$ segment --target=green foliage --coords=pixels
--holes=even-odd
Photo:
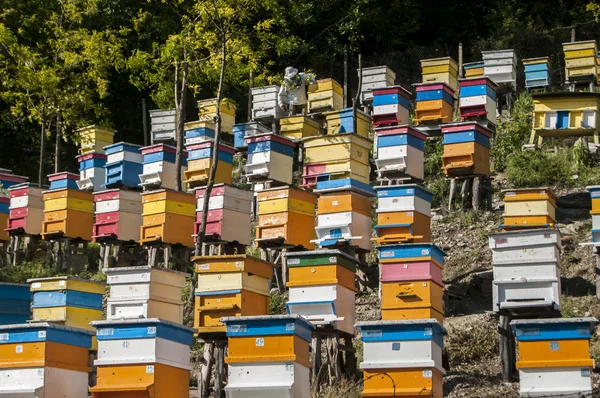
[[[57,273],[52,268],[48,267],[41,261],[33,261],[31,262],[25,262],[17,266],[15,266],[0,268],[0,282],[13,283],[26,283],[27,279],[38,278],[42,278],[56,276],[77,276],[81,278],[102,282],[107,280],[105,274],[100,271],[90,271],[86,269],[79,273],[72,269],[65,270]]]
[[[424,166],[425,182],[428,188],[433,194],[433,201],[432,205],[435,207],[440,206],[449,192],[449,183],[444,175],[442,165],[443,145],[441,139],[425,140],[425,161]]]
[[[448,334],[445,341],[445,346],[448,352],[450,362],[452,366],[469,365],[476,361],[483,359],[490,359],[498,356],[499,347],[496,329],[497,325],[495,321],[489,317],[485,316],[478,316],[467,321],[459,326],[448,326]]]
[[[572,177],[575,170],[571,150],[563,149],[554,154],[541,151],[523,151],[515,154],[509,158],[507,166],[507,176],[510,183],[514,188],[554,185],[568,186],[573,184]]]
[[[283,294],[279,293],[275,293],[271,295],[270,302],[270,315],[282,315],[287,314],[286,304],[288,297],[287,293]]]

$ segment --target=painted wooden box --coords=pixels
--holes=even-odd
[[[442,126],[444,153],[442,157],[442,166],[446,176],[450,176],[481,175],[486,176],[490,174],[490,140],[493,135],[492,131],[476,122],[464,122],[462,123],[453,123]]]
[[[268,189],[258,192],[257,196],[258,210],[258,224],[256,230],[256,237],[257,241],[264,240],[283,239],[288,245],[301,246],[311,250],[315,245],[311,241],[314,237],[315,209],[317,201],[317,196],[310,192],[290,187]]]
[[[478,61],[476,62],[472,62],[463,64],[465,78],[478,78],[484,76],[484,62],[482,61]]]
[[[293,171],[294,155],[297,145],[293,141],[271,133],[249,136],[245,140],[247,147],[247,159],[244,171],[248,182],[255,182],[267,180],[272,180],[291,185],[293,177]]]
[[[587,186],[586,189],[590,192],[590,196],[592,205],[590,213],[592,217],[592,242],[600,242],[600,186]]]
[[[486,76],[499,85],[506,85],[511,86],[516,90],[516,68],[517,60],[515,52],[511,49],[506,50],[488,51],[482,51],[482,56],[484,63],[484,75]]]
[[[317,216],[317,225],[315,228],[317,239],[313,241],[321,247],[333,246],[340,242],[348,241],[353,245],[365,250],[370,250],[371,246],[371,234],[372,222],[371,217],[354,211],[348,211],[346,212],[323,214]]]
[[[225,362],[229,364],[293,362],[297,362],[309,368],[313,367],[310,361],[310,349],[313,327],[303,316],[291,315],[256,316],[244,317],[225,317],[221,320],[226,326],[229,352]]]
[[[357,265],[356,259],[338,250],[317,250],[315,251],[287,253],[286,257],[289,273],[289,278],[288,287],[312,286],[330,285],[334,284],[339,285],[351,290],[356,289],[355,276]]]
[[[442,278],[442,274],[443,266],[432,261],[424,261],[422,262],[409,262],[405,263],[401,262],[395,263],[385,263],[380,265],[380,282],[412,281],[425,280],[435,280],[439,285],[443,285]]]
[[[280,134],[284,137],[291,139],[297,140],[318,135],[321,127],[319,122],[310,117],[301,115],[302,116],[296,116],[282,117],[280,120]]]
[[[191,122],[184,123],[184,129],[185,133],[184,138],[186,147],[193,145],[202,143],[214,140],[215,134],[215,126],[214,122],[208,121],[195,121]]]
[[[377,213],[417,212],[429,217],[431,217],[431,205],[433,198],[433,194],[422,186],[415,184],[407,184],[396,186],[380,186],[375,188],[378,200]]]
[[[225,393],[227,398],[277,398],[281,397],[310,398],[310,368],[297,362],[271,362],[267,363],[250,363],[228,364],[228,382],[225,388]]]
[[[53,367],[28,367],[30,368],[8,369],[0,369],[0,395],[10,397],[27,397],[31,398],[61,396],[68,397],[86,396],[88,389],[88,380],[89,374],[86,372],[76,371]]]
[[[186,148],[188,152],[188,170],[184,172],[187,184],[190,188],[194,188],[206,185],[209,177],[212,164],[212,160],[214,145],[212,141],[191,145]],[[233,169],[233,156],[236,152],[235,149],[229,146],[220,144],[218,149],[217,160],[217,170],[214,183],[218,184],[223,183],[231,185]]]
[[[373,90],[379,88],[392,86],[395,84],[396,74],[392,69],[387,66],[377,66],[373,67],[362,68],[361,102],[371,102],[373,99]],[[360,74],[360,69],[356,71]]]
[[[443,397],[443,373],[439,370],[435,368],[399,368],[395,369],[383,369],[363,370],[364,385],[362,393],[362,397],[392,397],[397,396],[426,398]]]
[[[550,67],[550,61],[549,57],[541,57],[537,58],[522,59],[524,65],[525,79],[525,86],[527,89],[538,88],[545,88],[551,86]]]
[[[152,143],[161,143],[176,142],[176,109],[157,109],[155,110],[150,110],[149,113],[151,121],[151,139]]]
[[[269,120],[278,119],[284,115],[277,103],[277,98],[280,86],[273,85],[271,86],[267,86],[251,88],[252,102],[252,120]]]
[[[377,88],[373,89],[373,106],[372,121],[374,126],[406,124],[410,122],[409,117],[411,93],[400,86],[390,86],[392,87]]]
[[[353,133],[363,137],[368,138],[369,134],[369,130],[371,123],[371,117],[367,114],[359,110],[356,111],[356,131],[354,131],[354,117],[352,108],[335,111],[327,112],[323,114],[326,119],[326,132],[328,135],[332,135],[348,133]]]
[[[303,173],[303,186],[314,187],[320,181],[336,180],[350,178],[367,184],[371,183],[369,177],[370,173],[369,156],[373,141],[355,134],[342,134],[306,138],[303,143],[305,150]]]
[[[375,129],[375,149],[374,153],[377,172],[380,178],[388,177],[392,178],[397,176],[413,178],[419,180],[423,180],[424,176],[424,150],[426,137],[417,130],[407,125],[400,126],[380,127]]]
[[[463,120],[486,120],[495,125],[497,124],[497,96],[496,91],[499,87],[493,81],[486,77],[474,79],[460,79],[459,107],[460,115]]]
[[[430,122],[435,122],[446,123],[452,121],[453,116],[454,96],[454,89],[444,83],[425,83],[416,85],[417,97],[414,121],[419,123]]]
[[[598,71],[598,65],[596,61],[598,50],[595,39],[589,41],[585,41],[562,43],[565,60],[565,76],[567,81],[576,81],[582,79],[590,78],[595,81],[597,79]]]
[[[428,261],[432,261],[441,266],[444,266],[444,258],[446,254],[434,244],[430,243],[416,243],[412,244],[387,245],[378,248],[378,257],[380,263],[407,263]]]
[[[143,206],[143,224],[140,230],[140,244],[159,241],[165,243],[176,244],[180,244],[187,247],[192,247],[195,216],[195,200],[194,195],[170,190],[163,189],[154,191],[141,193]]]
[[[439,284],[434,280],[422,280],[418,281],[381,282],[381,307],[383,320],[400,320],[419,319],[423,317],[423,314],[430,314],[429,316],[443,322],[444,306],[443,294],[444,286]]]
[[[88,153],[97,153],[104,154],[104,147],[113,144],[116,131],[111,129],[92,125],[76,130],[76,137],[80,144],[80,148],[79,152],[83,154]]]
[[[87,153],[76,157],[79,164],[80,177],[76,184],[80,190],[90,190],[92,191],[97,190],[104,185],[105,179],[105,166],[107,158],[106,154],[94,153]]]
[[[11,186],[9,189],[9,217],[6,226],[7,233],[23,233],[33,235],[38,235],[42,233],[43,214],[44,208],[43,193],[46,188],[32,183],[24,183]]]
[[[376,236],[373,240],[381,245],[403,243],[418,243],[431,242],[431,217],[415,211],[407,212],[382,212],[378,213],[378,224],[375,228]]]
[[[235,123],[236,110],[232,102],[228,99],[223,99],[221,102],[220,107],[222,127],[222,131],[233,135],[233,126]],[[197,102],[199,121],[203,121],[214,122],[216,115],[216,98],[213,99],[201,100]]]
[[[6,197],[0,197],[0,223],[3,227],[0,230],[0,241],[10,241],[10,237],[8,232],[6,231],[5,227],[8,226],[8,221],[10,217],[10,213],[9,209],[10,203],[10,198]]]
[[[286,305],[288,313],[301,315],[315,325],[331,325],[336,329],[349,334],[354,334],[355,309],[355,298],[356,288],[351,289],[338,284],[332,284],[328,285],[305,286],[289,287],[289,299]]]
[[[76,238],[88,241],[92,241],[93,223],[94,216],[93,207],[93,193],[67,188],[63,189],[52,190],[43,192],[44,206],[44,218],[42,226],[42,237],[49,237],[59,235],[71,238]]]
[[[458,88],[457,80],[458,72],[458,65],[451,57],[443,57],[439,58],[421,60],[422,75],[423,83],[443,83],[450,87],[453,92]]]
[[[248,147],[246,141],[245,143],[245,138],[255,136],[257,135],[270,134],[274,133],[268,128],[259,122],[249,122],[247,123],[239,123],[233,126],[234,144],[234,148],[239,150],[239,149]]]
[[[556,223],[556,197],[550,189],[546,187],[540,188],[531,188],[503,190],[505,206],[504,222],[502,226],[504,230],[547,227],[553,227]]]
[[[29,285],[24,284],[0,283],[0,325],[6,325],[26,323],[28,322],[31,316],[31,303],[32,297],[29,289]]]
[[[155,144],[155,145],[141,148],[141,152],[143,156],[143,165],[142,174],[139,175],[140,184],[144,189],[149,190],[157,188],[176,189],[176,148],[165,144]],[[182,152],[182,162],[181,177],[184,177],[184,172],[187,168],[187,152]]]
[[[368,191],[364,191],[354,187],[343,187],[337,189],[315,190],[314,192],[319,195],[317,202],[317,209],[316,214],[320,215],[344,212],[353,211],[371,218],[372,214],[372,205],[371,200],[373,193]]]
[[[13,175],[12,170],[4,169],[0,168],[0,184],[3,189],[7,189],[15,185],[20,184],[27,183],[28,177]]]
[[[77,182],[80,178],[78,174],[67,172],[58,172],[60,173],[51,174],[47,176],[50,183],[50,190],[68,189],[78,190]]]
[[[95,222],[93,228],[93,237],[95,241],[106,239],[114,239],[122,241],[138,241],[140,237],[140,228],[142,225],[142,200],[139,192],[115,189],[97,192],[94,194],[95,210]]]
[[[520,392],[522,397],[531,396],[537,397],[548,396],[571,396],[592,397],[592,384],[591,375],[594,363],[589,354],[589,342],[597,323],[597,318],[559,318],[557,319],[523,320],[512,321],[511,326],[519,346],[519,360],[517,364],[520,381]]]
[[[98,321],[91,323],[97,329],[98,349],[98,356],[93,365],[106,366],[140,364],[161,364],[191,371],[190,358],[190,348],[194,342],[194,329],[162,319],[151,318],[149,319],[133,319],[117,321]]]
[[[140,187],[140,182],[139,175],[143,173],[143,157],[141,153],[141,146],[122,142],[104,147],[107,155],[107,160],[105,166],[105,188],[117,188],[122,186],[133,187]]]
[[[311,113],[321,112],[333,110],[342,110],[344,103],[344,92],[343,88],[339,83],[332,79],[323,79],[315,81],[317,82],[308,86],[308,112]]]

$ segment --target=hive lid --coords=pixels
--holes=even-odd
[[[361,322],[356,323],[355,327],[360,330],[365,329],[387,327],[417,326],[421,326],[432,325],[440,330],[445,335],[447,334],[447,330],[444,327],[438,320],[433,318],[427,319],[401,320],[395,320],[391,321],[389,320]]]
[[[310,343],[312,336],[312,331],[314,327],[305,317],[295,314],[288,315],[255,316],[235,317],[224,317],[219,320],[226,325],[228,337],[260,336],[273,335],[297,335]]]
[[[7,325],[0,325],[0,337],[4,333],[10,333],[16,331],[22,330],[25,332],[37,329],[53,329],[53,330],[70,332],[83,334],[93,336],[91,335],[95,335],[95,331],[78,328],[47,322],[30,322],[30,323]],[[47,335],[38,334],[39,339],[46,339]],[[4,340],[1,337],[0,342]]]
[[[170,269],[153,267],[147,265],[143,266],[123,267],[107,268],[102,271],[106,274],[117,274],[126,272],[131,271],[153,271],[166,272],[183,276],[187,277],[191,277],[191,274]]]
[[[93,283],[101,285],[107,285],[103,282],[95,281],[77,277],[71,276],[54,276],[56,277],[36,278],[28,279],[27,282],[29,284],[37,282],[46,282],[66,280],[67,281],[77,281],[82,282]]]
[[[285,257],[290,258],[300,257],[317,256],[321,255],[325,256],[330,255],[341,256],[353,262],[358,263],[357,259],[339,250],[332,249],[330,250],[318,250],[299,252],[289,252],[285,254]]]
[[[142,319],[130,319],[108,320],[101,320],[89,322],[91,326],[98,327],[113,327],[118,326],[141,325],[148,325],[152,324],[155,325],[159,324],[164,325],[187,331],[191,333],[196,333],[195,329],[181,324],[157,318],[146,318]]]
[[[27,284],[20,284],[14,283],[0,282],[0,287],[4,286],[15,287],[25,287],[29,288],[29,285]]]
[[[512,320],[509,325],[521,326],[530,325],[534,325],[557,324],[555,325],[564,324],[582,323],[589,324],[591,329],[599,322],[597,318],[591,317],[582,317],[578,318],[560,318],[538,319],[534,319]]]

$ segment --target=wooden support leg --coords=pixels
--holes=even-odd
[[[313,365],[312,370],[312,380],[317,392],[319,391],[320,382],[320,378],[322,363],[322,358],[321,354],[322,346],[322,339],[320,335],[317,335],[312,338],[312,361]]]
[[[515,369],[515,365],[516,359],[514,338],[510,326],[511,316],[500,316],[499,327],[499,341],[501,362],[503,377],[503,382],[511,382],[513,378],[513,374]]]
[[[171,261],[171,246],[169,245],[165,245],[163,248],[164,268],[169,269],[171,268],[170,259]]]
[[[466,178],[463,183],[462,190],[461,189],[462,201],[462,210],[464,211],[469,209],[471,204],[471,199],[470,201],[471,193],[472,179],[470,178]]]
[[[345,354],[345,372],[348,378],[353,378],[356,376],[357,368],[357,361],[355,352],[352,350],[347,350]],[[353,348],[353,343],[351,337],[344,337],[344,343],[347,348]]]
[[[338,362],[339,349],[338,345],[337,336],[333,334],[327,335],[328,368],[329,366],[329,384],[331,385],[335,382],[339,381],[340,377],[339,360]]]
[[[452,204],[456,191],[456,178],[455,180],[454,178],[450,180],[450,188],[448,204],[448,209],[451,210],[452,208]]]
[[[284,292],[286,284],[287,286],[288,276],[287,259],[286,255],[287,253],[287,249],[283,248],[280,254],[281,271],[282,279],[282,284],[284,287]]]
[[[474,177],[473,182],[473,187],[472,192],[473,190],[472,199],[472,205],[473,209],[478,210],[480,210],[482,202],[481,185],[481,177]]]
[[[220,398],[224,397],[224,387],[226,378],[225,371],[225,347],[226,343],[222,342],[218,342],[217,345],[216,372],[214,384],[215,398]]]
[[[600,299],[600,254],[598,251],[598,249],[594,248],[595,254],[596,266],[595,264],[596,284],[596,296],[599,301]]]
[[[214,364],[213,356],[214,350],[214,343],[205,343],[203,357],[202,361],[202,365],[199,376],[198,383],[199,395],[198,393],[199,398],[208,398],[210,393],[210,385],[211,371]]]
[[[157,255],[158,247],[153,246],[149,246],[148,249],[148,265],[151,267],[155,267],[156,265],[156,259]]]

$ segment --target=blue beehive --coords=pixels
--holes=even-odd
[[[66,306],[98,310],[103,311],[103,295],[94,293],[84,292],[72,290],[67,290],[63,291],[40,291],[33,294],[32,308],[62,307]]]
[[[470,122],[466,122],[464,123],[444,124],[443,135],[443,145],[471,142],[475,142],[484,146],[490,149],[490,141],[492,134],[490,130],[476,123]]]
[[[238,149],[246,147],[245,138],[248,137],[260,134],[265,134],[272,133],[270,129],[257,122],[250,122],[246,123],[242,123],[233,125],[234,143],[234,148]]]
[[[432,260],[443,266],[444,262],[445,253],[434,244],[430,243],[414,243],[412,244],[401,244],[387,245],[378,247],[378,257],[381,262],[405,262],[428,261]]]
[[[372,186],[357,180],[349,178],[343,178],[345,179],[333,180],[329,180],[321,181],[317,178],[317,185],[316,189],[322,192],[326,192],[330,190],[352,189],[356,189],[360,191],[365,192],[369,195],[374,195],[374,191]]]
[[[0,325],[16,324],[25,323],[31,318],[31,293],[28,284],[16,284],[0,283]]]
[[[4,189],[8,189],[10,187],[19,184],[24,183],[29,179],[26,177],[19,176],[12,174],[12,170],[4,169],[0,169],[0,187]]]
[[[49,175],[48,174],[48,178],[50,182],[50,190],[61,189],[73,189],[78,190],[79,188],[76,182],[80,180],[80,176],[76,174],[67,172],[58,173]]]
[[[551,83],[550,76],[550,66],[549,57],[542,57],[538,58],[523,59],[525,74],[525,85],[527,89],[534,88],[540,88],[549,87]]]
[[[140,187],[139,175],[143,173],[143,157],[141,153],[141,146],[122,142],[104,147],[107,157],[107,162],[105,165],[105,188],[132,187]]]
[[[236,317],[229,317],[221,318],[221,320],[226,326],[227,337],[250,337],[265,336],[288,335],[296,335],[309,342],[312,342],[312,324],[299,315],[283,315],[279,316],[258,316]]]
[[[196,160],[201,159],[212,158],[213,148],[205,148],[195,149],[195,145],[188,147],[188,160]],[[218,160],[223,161],[230,164],[233,164],[233,154],[219,149],[218,156]]]
[[[8,325],[0,327],[0,336],[1,334],[0,344],[30,343],[33,342],[53,342],[91,349],[93,332],[81,329],[73,328],[51,323],[31,323],[29,324]]]
[[[192,346],[194,342],[194,330],[190,328],[160,319],[150,318],[148,319],[137,319],[101,321],[95,321],[91,323],[97,330],[96,334],[98,341],[140,339],[145,339],[158,338],[172,341],[189,346]]]

